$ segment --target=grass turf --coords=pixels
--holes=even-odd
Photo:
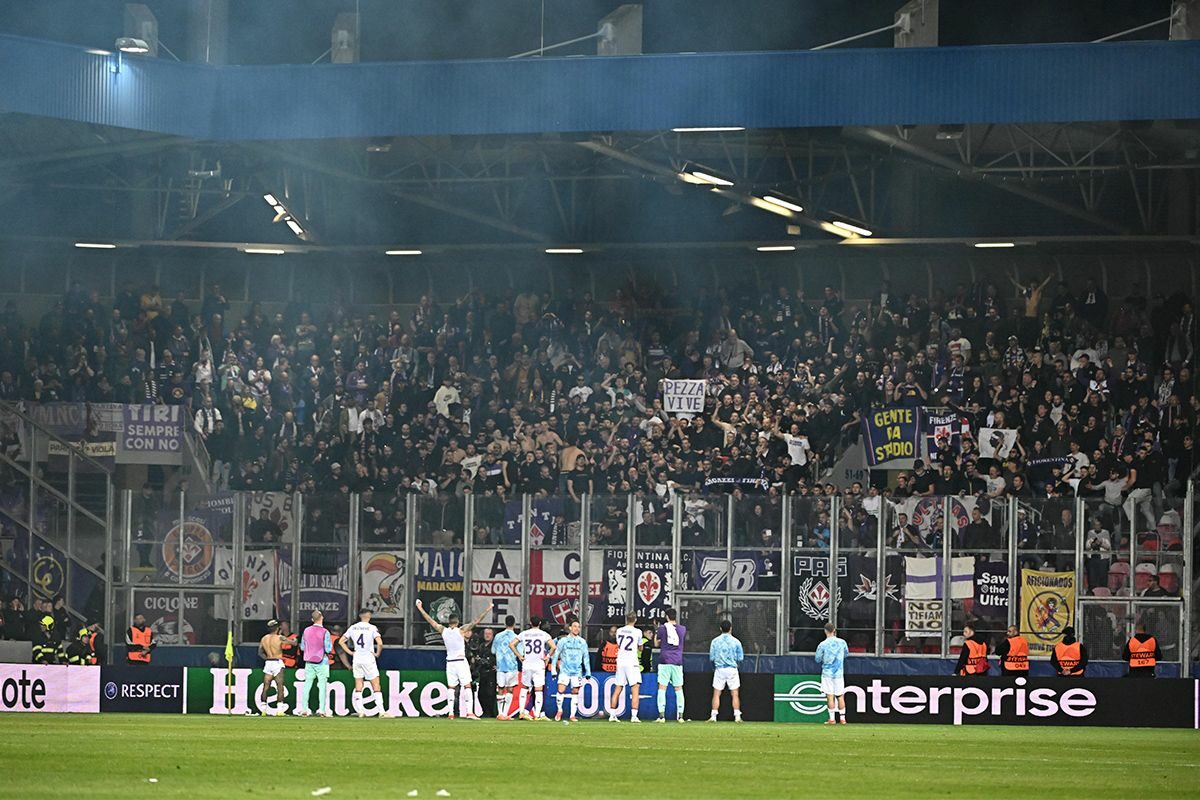
[[[331,786],[330,800],[404,797],[415,788],[424,799],[445,788],[455,798],[558,796],[609,798],[769,798],[835,794],[842,797],[911,797],[980,795],[1047,796],[1053,787],[1069,786],[1073,798],[1200,797],[1200,732],[1180,730],[976,726],[759,724],[667,724],[515,722],[413,719],[319,719],[145,715],[48,715],[2,714],[0,720],[0,798],[273,798],[303,798],[319,787]]]

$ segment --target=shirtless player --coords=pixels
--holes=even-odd
[[[276,687],[276,700],[281,704],[286,696],[285,673],[282,657],[283,637],[279,634],[280,622],[272,618],[268,623],[268,633],[261,638],[258,649],[258,656],[264,659],[264,678],[260,689],[259,706],[270,708],[267,704],[267,689],[273,683]],[[277,716],[286,713],[278,708],[272,708],[263,714]]]

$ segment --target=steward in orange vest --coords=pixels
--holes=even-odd
[[[989,671],[987,641],[980,635],[976,633],[972,625],[968,623],[963,628],[964,642],[955,671],[955,675],[966,676],[983,676]]]
[[[278,633],[281,638],[281,651],[283,666],[287,669],[293,669],[297,668],[299,660],[299,650],[297,637],[291,633],[289,624],[286,622],[282,622]]]
[[[1028,652],[1028,642],[1020,635],[1017,626],[1009,626],[1006,633],[1006,638],[999,642],[994,653],[999,657],[1001,674],[1006,676],[1021,677],[1028,676],[1029,669]]]
[[[1086,648],[1075,638],[1075,631],[1073,627],[1069,626],[1064,629],[1062,641],[1056,644],[1051,655],[1051,662],[1057,674],[1061,676],[1068,676],[1083,677],[1088,663],[1088,654]]]
[[[600,671],[615,673],[618,650],[618,646],[615,638],[616,626],[611,626],[600,649],[599,656],[599,662]]]
[[[151,664],[151,651],[157,645],[153,640],[153,631],[145,622],[144,616],[140,613],[135,615],[132,626],[128,629],[126,635],[127,663],[132,665],[145,666]]]
[[[1129,669],[1127,677],[1150,678],[1155,677],[1155,668],[1158,661],[1162,659],[1162,654],[1154,636],[1147,633],[1144,624],[1140,623],[1135,626],[1135,635],[1128,641],[1123,650],[1123,658],[1129,663]]]

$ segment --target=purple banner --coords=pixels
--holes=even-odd
[[[123,450],[133,452],[166,453],[178,453],[182,452],[184,426],[186,419],[182,406],[173,405],[125,405],[123,409],[123,420],[120,443]]]

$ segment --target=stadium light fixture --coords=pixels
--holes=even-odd
[[[397,249],[393,250],[386,250],[384,255],[393,256],[417,256],[422,255],[422,251],[418,249]]]
[[[144,54],[149,53],[151,49],[148,43],[143,39],[131,37],[119,37],[115,43],[115,47],[121,52],[132,54]]]
[[[746,128],[739,126],[715,126],[711,127],[676,127],[671,130],[676,133],[699,133],[722,132],[735,132],[744,131]]]
[[[796,247],[792,245],[776,245],[772,246],[760,246],[755,249],[759,252],[788,252],[795,251]]]
[[[117,245],[110,243],[78,242],[76,242],[74,246],[81,249],[116,249]]]
[[[266,254],[277,255],[284,254],[286,251],[282,249],[268,248],[247,247],[242,249],[242,252],[249,254]]]
[[[549,248],[545,249],[545,254],[580,254],[584,253],[584,250],[579,248]]]
[[[1015,242],[976,242],[973,246],[980,249],[1005,248],[1015,248]]]
[[[775,195],[765,195],[761,198],[766,202],[778,206],[796,213],[802,213],[804,209],[797,203]]]
[[[717,176],[698,170],[692,170],[690,174],[702,183],[716,186],[727,187],[734,186],[733,182]]]
[[[838,220],[832,220],[829,224],[835,228],[853,235],[865,237],[871,237],[873,232],[865,228],[849,223]]]

